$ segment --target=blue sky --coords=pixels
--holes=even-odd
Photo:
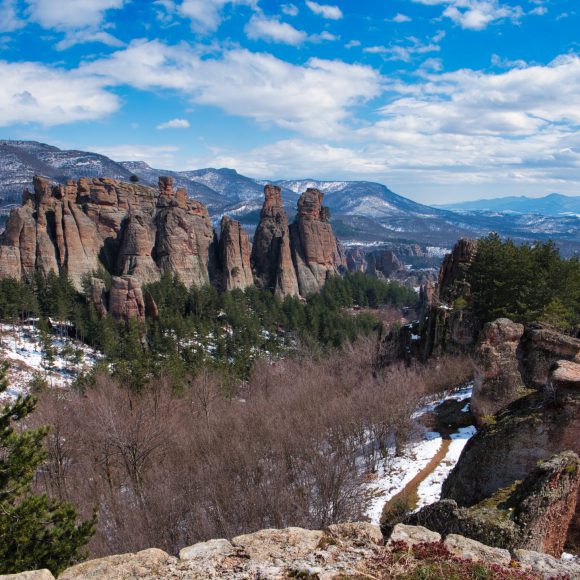
[[[365,179],[382,182],[397,192],[428,204],[516,194],[541,195],[554,191],[580,196],[580,7],[577,0],[337,0],[333,2],[249,0],[0,0],[0,138],[36,139],[62,147],[99,151],[117,160],[143,160],[158,168],[232,167],[249,176],[267,178]]]

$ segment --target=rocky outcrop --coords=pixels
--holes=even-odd
[[[319,291],[328,277],[337,274],[346,262],[341,248],[332,232],[326,209],[322,207],[322,194],[317,190],[308,190],[299,199],[297,222],[290,227],[282,202],[280,188],[272,185],[265,186],[265,199],[252,250],[247,235],[240,223],[226,217],[222,220],[220,242],[213,227],[206,206],[188,198],[183,187],[174,192],[172,177],[160,177],[158,189],[102,178],[84,178],[53,187],[46,179],[35,177],[34,192],[24,191],[23,206],[12,211],[0,240],[0,278],[12,277],[20,279],[36,273],[65,272],[78,290],[100,269],[119,279],[114,283],[107,301],[103,288],[92,285],[91,294],[100,317],[108,313],[119,317],[143,316],[143,298],[136,290],[143,285],[158,281],[164,273],[176,274],[186,286],[214,285],[221,289],[243,289],[255,283],[258,287],[275,291],[280,297],[303,295]],[[156,311],[152,304],[147,310]]]
[[[569,449],[580,455],[580,392],[573,378],[580,369],[573,366],[577,363],[566,361],[555,366],[553,372],[555,376],[548,379],[551,388],[533,392],[515,401],[494,417],[490,417],[486,423],[468,442],[458,462],[443,485],[442,497],[456,501],[459,506],[471,506],[490,497],[499,490],[513,485],[515,481],[523,480],[535,467],[538,462]],[[576,511],[567,536],[570,547],[580,548],[580,506]]]
[[[251,255],[251,262],[256,285],[260,288],[275,291],[279,296],[295,295],[299,294],[298,282],[295,271],[290,246],[290,235],[287,215],[283,206],[280,187],[268,185],[264,189],[265,199],[260,216],[260,221],[255,232]]]
[[[515,400],[523,395],[524,385],[519,369],[517,354],[518,349],[524,330],[524,326],[505,318],[501,318],[495,321],[486,324],[481,332],[475,353],[475,358],[477,367],[474,387],[471,402],[471,408],[477,423],[481,425],[485,417],[491,417]]]
[[[489,545],[510,550],[525,549],[543,552],[559,557],[563,551],[569,526],[574,516],[580,480],[580,460],[574,452],[563,452],[546,461],[539,462],[523,481],[497,490],[490,496],[470,506],[460,507],[455,500],[445,499],[425,507],[408,518],[405,522],[415,525],[421,525],[445,535],[452,533],[459,534]]]
[[[380,278],[387,278],[397,272],[404,270],[404,265],[393,251],[389,250],[384,250],[380,251],[370,252],[367,257],[367,268],[366,273]]]
[[[221,232],[219,244],[219,251],[223,276],[222,284],[224,289],[229,290],[238,288],[243,289],[254,284],[250,260],[250,242],[247,234],[239,222],[230,219],[224,215],[221,221]]]
[[[439,281],[439,296],[441,300],[447,303],[451,303],[458,298],[462,298],[467,301],[470,301],[471,293],[467,278],[467,273],[475,257],[477,250],[477,241],[463,238],[459,240],[455,245],[451,253],[446,255],[440,268]]]
[[[446,353],[459,354],[473,351],[477,341],[480,325],[471,308],[471,290],[467,278],[468,271],[476,255],[477,244],[474,240],[462,239],[456,243],[451,253],[446,255],[440,269],[437,287],[428,283],[420,289],[420,323],[417,332],[420,337],[419,343],[413,345],[414,354],[423,360]]]
[[[144,320],[146,311],[145,304],[141,288],[137,280],[130,276],[124,276],[120,277],[113,277],[109,303],[109,311],[112,316],[117,319],[128,320],[135,319]]]
[[[521,346],[522,369],[524,381],[532,388],[542,389],[546,383],[552,365],[559,360],[573,360],[580,352],[580,339],[562,333],[550,325],[541,323],[534,323],[526,326]]]
[[[177,558],[155,548],[133,553],[110,556],[78,564],[64,571],[59,577],[65,580],[127,580],[135,578],[205,580],[229,580],[305,578],[325,580],[337,580],[349,578],[383,578],[424,577],[428,570],[440,570],[441,562],[455,561],[457,574],[471,563],[485,564],[494,577],[519,578],[533,580],[548,577],[579,578],[580,566],[571,562],[561,561],[542,553],[518,549],[513,554],[458,535],[449,535],[443,542],[439,534],[417,526],[397,525],[386,546],[378,527],[368,523],[334,524],[322,532],[299,528],[271,529],[236,537],[231,540],[217,539],[196,544],[182,549]],[[0,577],[15,580],[33,579],[46,580],[54,577],[47,570]],[[477,577],[486,573],[484,569],[477,568]],[[514,558],[520,563],[514,565]]]
[[[322,206],[323,194],[318,189],[309,188],[301,196],[298,201],[298,209],[296,221],[290,228],[290,233],[292,252],[292,257],[296,270],[299,292],[302,296],[318,292],[330,276],[338,275],[341,268],[346,268],[346,258],[340,245],[332,232],[332,228],[328,221],[328,209]]]

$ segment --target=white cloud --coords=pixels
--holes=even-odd
[[[253,15],[244,30],[250,39],[260,39],[269,42],[273,42],[294,45],[304,42],[307,38],[307,34],[303,31],[297,29],[287,23],[281,21],[276,18],[270,18],[263,15]]]
[[[86,44],[96,42],[104,44],[113,47],[119,47],[124,46],[124,43],[109,33],[104,31],[99,31],[93,32],[86,30],[80,30],[67,33],[64,39],[58,42],[56,45],[57,50],[65,50],[75,45],[82,44]]]
[[[321,33],[310,35],[308,39],[312,42],[332,41],[336,41],[340,39],[340,36],[331,33],[327,31],[322,31]]]
[[[443,12],[443,16],[447,17],[464,29],[475,30],[483,30],[489,25],[497,21],[508,19],[516,21],[524,15],[524,11],[521,6],[517,5],[513,6],[508,4],[500,3],[499,0],[412,0],[415,2],[427,5],[442,5],[446,6]]]
[[[183,0],[178,9],[181,15],[190,19],[194,29],[200,32],[211,32],[217,30],[222,20],[222,12],[225,6],[230,4],[235,5],[245,5],[253,7],[257,7],[257,0]]]
[[[76,0],[72,2],[61,0],[26,0],[28,7],[28,14],[30,19],[47,29],[63,30],[99,27],[102,23],[108,10],[123,8],[125,0]]]
[[[384,55],[387,60],[409,62],[411,62],[416,55],[422,55],[433,52],[439,52],[440,48],[439,44],[445,36],[445,31],[438,31],[432,38],[424,42],[415,37],[411,36],[405,39],[404,43],[396,44],[389,46],[372,46],[364,48],[363,52],[374,54],[379,54]]]
[[[343,16],[341,9],[337,6],[333,5],[324,5],[310,0],[306,0],[306,4],[309,9],[316,14],[321,16],[326,19],[337,20],[341,19]]]
[[[218,56],[203,58],[188,45],[168,46],[158,41],[134,41],[129,47],[101,60],[85,64],[81,69],[86,73],[102,75],[107,82],[114,84],[129,85],[146,90],[161,88],[176,90],[189,97],[193,103],[218,107],[230,114],[251,118],[261,123],[271,124],[311,135],[330,135],[344,130],[344,124],[350,116],[350,108],[380,94],[381,75],[371,67],[345,63],[341,61],[312,58],[303,65],[295,65],[265,53],[255,53],[242,49],[227,50]]]
[[[0,32],[12,32],[21,28],[25,25],[25,22],[19,17],[17,7],[17,0],[0,0]]]
[[[349,49],[352,48],[356,47],[360,47],[362,43],[360,41],[356,40],[351,40],[345,44],[345,48]]]
[[[8,63],[0,61],[0,77],[3,81],[0,85],[0,127],[20,123],[38,123],[46,126],[98,119],[115,111],[120,107],[120,100],[114,95],[105,91],[102,80],[76,71],[68,71],[30,62]]]
[[[392,22],[399,23],[404,23],[411,22],[412,19],[408,16],[404,14],[401,13],[397,13],[391,20]]]
[[[176,118],[160,124],[155,127],[159,130],[172,129],[186,129],[190,127],[190,124],[188,120],[179,118]]]
[[[299,14],[299,10],[297,6],[293,4],[283,4],[281,7],[282,12],[286,15],[291,16],[296,16]]]

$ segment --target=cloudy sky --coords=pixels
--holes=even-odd
[[[336,0],[328,4],[311,0],[280,2],[259,0],[0,0],[0,138],[41,140],[61,147],[99,151],[119,160],[143,160],[157,168],[231,167],[253,177],[281,178],[365,179],[384,183],[397,192],[428,204],[513,194],[540,195],[555,191],[580,196],[580,8],[578,0]]]

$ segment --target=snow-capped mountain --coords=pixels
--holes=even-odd
[[[565,215],[580,216],[580,196],[567,196],[556,193],[552,193],[543,197],[512,196],[490,199],[483,199],[443,205],[439,207],[457,211],[477,211],[526,214],[539,214],[545,216],[561,216]]]
[[[126,180],[130,178],[131,172],[107,157],[99,154],[73,150],[62,150],[56,147],[32,141],[14,141],[0,140],[0,198],[2,205],[20,202],[23,189],[31,186],[33,175],[39,174],[59,182],[71,178],[105,176],[113,178]]]
[[[448,208],[427,206],[398,195],[382,184],[363,181],[323,181],[312,179],[273,181],[282,188],[282,196],[290,218],[294,215],[299,195],[309,187],[319,188],[325,195],[325,203],[330,209],[334,231],[344,243],[356,245],[376,244],[387,241],[414,242],[434,246],[448,247],[460,236],[478,237],[494,231],[518,240],[554,238],[567,253],[580,250],[580,210],[574,204],[580,199],[554,195],[534,201],[538,211],[532,213],[526,205],[528,199],[514,198],[503,205],[491,205],[484,210],[476,211],[466,206],[455,212]],[[257,224],[263,200],[263,186],[270,181],[252,179],[228,168],[211,168],[183,171],[176,171],[154,168],[143,162],[117,162],[96,153],[62,150],[56,147],[32,141],[0,141],[0,215],[5,215],[11,205],[20,203],[23,188],[31,186],[33,175],[40,174],[59,182],[70,178],[104,176],[127,180],[136,175],[141,182],[156,187],[160,175],[172,175],[176,187],[184,187],[190,196],[206,204],[215,223],[225,214],[239,220],[250,229]],[[516,206],[525,208],[518,212]]]

